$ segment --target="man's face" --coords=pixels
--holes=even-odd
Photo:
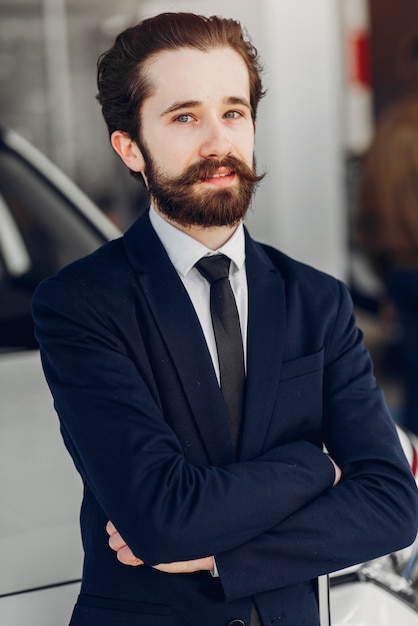
[[[259,179],[253,170],[254,126],[251,114],[248,71],[242,58],[231,48],[215,48],[205,53],[188,47],[172,51],[164,51],[149,60],[144,69],[147,73],[153,87],[151,96],[144,101],[141,110],[141,150],[145,163],[144,171],[152,200],[160,211],[183,226],[195,224],[206,226],[232,225],[241,219],[247,211],[255,184]]]

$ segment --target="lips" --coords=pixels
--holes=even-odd
[[[238,179],[242,182],[247,182],[254,185],[262,179],[263,175],[259,176],[247,165],[240,159],[230,155],[221,160],[205,159],[191,165],[177,178],[176,183],[179,186],[192,186],[198,183],[203,183],[220,186],[226,186],[233,183]]]
[[[210,178],[221,178],[226,177],[232,175],[233,175],[234,172],[232,171],[227,171],[229,172],[220,173],[216,173],[209,177]]]
[[[224,168],[220,168],[218,169],[212,173],[213,172],[207,172],[205,176],[201,179],[203,182],[216,179],[221,180],[235,175],[235,171],[230,169]]]

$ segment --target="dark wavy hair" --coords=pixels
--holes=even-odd
[[[187,13],[162,13],[127,29],[118,35],[113,46],[98,58],[98,97],[110,136],[116,130],[127,132],[129,136],[140,144],[140,112],[143,101],[151,94],[152,86],[142,68],[148,59],[162,51],[173,50],[183,47],[189,47],[204,51],[221,47],[230,47],[242,57],[249,71],[250,83],[250,100],[253,118],[255,121],[258,104],[264,93],[260,74],[262,69],[257,50],[248,39],[239,22],[215,16],[208,17]]]

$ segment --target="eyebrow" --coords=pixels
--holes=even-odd
[[[163,117],[174,112],[185,109],[191,109],[196,108],[202,105],[202,102],[197,100],[187,100],[185,101],[181,101],[175,102],[162,112],[159,116]],[[249,102],[246,98],[231,96],[224,99],[223,103],[227,105],[239,105],[247,107],[252,112],[252,108]]]

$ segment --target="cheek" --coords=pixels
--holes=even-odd
[[[198,159],[198,155],[191,144],[185,140],[181,140],[177,137],[173,138],[166,138],[161,142],[159,142],[159,156],[158,161],[162,170],[169,175],[177,175],[190,165],[195,163]]]
[[[243,159],[248,166],[252,168],[255,166],[254,149],[254,144],[251,142],[249,145],[245,146],[244,151],[241,158]]]
[[[252,167],[254,163],[254,134],[252,133],[247,137],[242,139],[238,142],[237,147],[239,151],[241,157],[246,163],[248,165]]]

